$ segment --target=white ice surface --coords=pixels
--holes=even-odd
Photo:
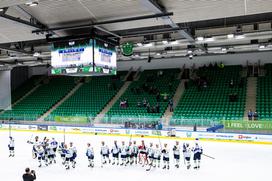
[[[57,155],[57,164],[46,167],[38,168],[38,164],[37,160],[33,160],[31,155],[32,145],[27,144],[27,140],[33,135],[33,139],[37,134],[41,139],[45,136],[50,138],[54,137],[59,142],[63,141],[63,134],[42,133],[12,132],[15,142],[15,158],[8,158],[8,137],[9,135],[7,131],[0,131],[0,181],[21,181],[25,168],[28,167],[37,171],[37,181],[85,181],[89,180],[114,181],[138,181],[142,180],[155,181],[161,180],[164,181],[177,181],[175,180],[197,181],[257,181],[262,179],[271,180],[272,145],[259,145],[234,143],[212,142],[202,141],[201,143],[205,154],[210,155],[216,158],[215,160],[203,157],[200,170],[186,170],[182,162],[182,167],[178,169],[174,168],[172,154],[170,158],[171,165],[170,170],[154,169],[149,172],[140,166],[129,166],[125,167],[108,165],[101,169],[100,148],[100,144],[103,139],[111,148],[114,140],[118,140],[119,144],[123,140],[127,142],[131,139],[127,137],[88,135],[84,135],[66,134],[66,142],[73,142],[78,150],[77,164],[75,169],[67,170],[61,165],[59,155]],[[91,143],[95,150],[95,168],[87,168],[88,163],[85,155],[87,142]],[[154,144],[159,143],[159,139],[142,138],[131,138],[140,144],[140,140],[144,139],[146,143],[153,142]],[[162,144],[167,143],[172,148],[175,140],[160,139]],[[187,141],[192,145],[194,141]],[[180,140],[181,144],[185,141]]]

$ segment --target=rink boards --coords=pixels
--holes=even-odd
[[[61,126],[36,125],[8,124],[0,124],[0,130],[5,131],[9,130],[13,131],[36,132],[46,132],[64,134],[91,134],[111,136],[115,136],[138,137],[153,138],[172,139],[193,140],[197,138],[204,141],[209,141],[232,142],[244,143],[261,144],[272,144],[272,135],[266,134],[261,134],[227,133],[213,133],[201,131],[197,132],[187,131],[175,129],[175,137],[168,136],[171,131],[167,130],[159,130],[137,129],[114,128],[98,127],[83,127]]]

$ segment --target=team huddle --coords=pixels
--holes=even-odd
[[[162,167],[162,169],[170,169],[170,158],[173,158],[174,166],[178,169],[181,165],[181,159],[182,159],[186,168],[189,169],[191,168],[191,157],[193,157],[194,169],[199,169],[200,167],[201,156],[203,152],[203,150],[197,139],[193,147],[190,147],[189,143],[183,143],[183,145],[180,145],[179,141],[176,141],[173,147],[169,148],[167,144],[155,144],[155,145],[151,142],[147,146],[143,139],[139,146],[136,141],[129,141],[127,146],[123,140],[120,145],[115,139],[111,148],[102,140],[100,150],[101,163],[101,167],[108,164],[115,165],[125,166],[132,165],[142,165],[142,167],[146,166],[150,167],[146,170],[148,171],[152,168],[158,168]],[[40,142],[38,135],[32,140],[26,142],[33,145],[32,153],[33,159],[37,159],[39,163],[39,167],[46,166],[56,163],[56,156],[58,152],[62,160],[62,163],[67,170],[71,167],[74,168],[76,167],[77,150],[73,143],[65,144],[63,141],[60,145],[54,138],[50,139],[46,137]],[[95,153],[93,148],[90,143],[87,143],[86,153],[85,153],[88,160],[88,167],[94,167],[94,163]],[[11,136],[10,139],[9,147],[10,153],[10,157],[14,157],[14,140]],[[173,157],[170,156],[172,152],[169,150],[172,150]]]

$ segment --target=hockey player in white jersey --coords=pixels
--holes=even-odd
[[[54,152],[56,153],[58,146],[58,142],[54,139],[56,138],[52,138],[52,141],[51,139],[50,144]]]
[[[90,143],[87,143],[87,148],[86,155],[88,159],[89,165],[88,163],[88,167],[94,167],[94,153],[93,146],[92,148]]]
[[[124,166],[122,165],[127,166],[127,160],[128,146],[126,146],[124,141],[122,141],[122,146],[121,144],[120,152],[122,161],[123,162],[119,165]]]
[[[37,135],[34,139],[34,141],[29,140],[26,142],[33,145],[32,150],[32,157],[33,159],[37,158],[37,146],[41,145],[41,141],[40,143],[39,138]]]
[[[103,167],[103,165],[107,163],[107,159],[110,164],[111,160],[109,158],[109,153],[110,155],[109,148],[106,144],[105,146],[105,142],[103,140],[101,143],[101,151],[100,152],[101,156],[102,166],[101,167]]]
[[[161,149],[157,143],[154,150],[154,156],[153,167],[156,167],[160,168],[161,153],[162,150]]]
[[[150,166],[151,165],[153,164],[153,160],[154,152],[153,144],[152,141],[147,149],[148,162]]]
[[[132,160],[133,163],[137,164],[138,155],[139,151],[139,149],[135,140],[133,143],[133,149],[132,153],[133,157],[133,162]]]
[[[70,169],[70,163],[72,159],[73,155],[72,151],[71,153],[70,150],[66,144],[64,144],[63,152],[65,155],[65,162],[64,167],[65,165],[66,170]]]
[[[199,169],[200,167],[201,156],[203,152],[203,150],[199,143],[198,144],[198,140],[195,144],[195,145],[192,149],[194,156],[193,155],[194,165],[195,163],[194,169]]]
[[[48,144],[48,162],[49,164],[56,163],[55,156],[56,158],[55,150],[55,146],[51,144]]]
[[[128,164],[132,165],[133,163],[133,158],[134,160],[133,153],[133,146],[131,141],[130,141],[128,146],[127,159],[127,164]]]
[[[59,146],[58,151],[60,155],[62,160],[62,163],[64,166],[65,162],[65,153],[64,142],[62,142]]]
[[[115,139],[114,144],[111,151],[113,160],[112,164],[113,166],[116,162],[117,165],[119,165],[119,157],[120,149],[119,145],[118,145],[116,140]]]
[[[37,145],[36,149],[37,159],[38,157],[39,167],[43,166],[42,165],[42,160],[45,164],[46,167],[48,165],[45,160],[45,153],[44,149],[41,145]]]
[[[169,150],[166,143],[165,145],[164,143],[164,148],[162,149],[163,161],[163,165],[164,163],[163,169],[167,169],[165,168],[169,169],[170,168],[169,163],[170,159],[169,161]]]
[[[10,135],[9,140],[10,138],[8,146],[9,150],[9,154],[10,152],[9,157],[14,157],[15,155],[15,143],[13,142],[15,142],[13,138],[13,136],[12,138]]]
[[[186,164],[187,169],[190,169],[191,165],[190,161],[191,157],[191,150],[189,146],[189,143],[184,143],[183,146],[183,153],[185,161],[185,166]]]
[[[74,146],[72,142],[70,142],[70,144],[69,151],[72,156],[70,159],[70,161],[72,165],[73,168],[75,168],[76,162],[75,160],[77,156],[77,150],[75,146]]]
[[[177,140],[173,148],[174,159],[175,163],[175,167],[178,168],[179,168],[180,160],[180,153],[181,149],[178,141]]]

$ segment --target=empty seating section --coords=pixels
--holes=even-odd
[[[12,103],[14,103],[30,91],[38,84],[42,77],[40,76],[32,76],[30,79],[25,82],[11,93]]]
[[[94,117],[100,112],[113,97],[118,91],[123,84],[123,82],[119,80],[113,80],[111,76],[104,76],[100,77],[91,77],[89,81],[85,83],[72,95],[66,100],[45,119],[47,120],[54,121],[56,116],[75,116]],[[115,86],[112,85],[115,84]]]
[[[238,120],[243,118],[244,111],[245,107],[246,91],[246,79],[240,77],[240,73],[243,67],[237,66],[226,66],[223,68],[201,68],[197,73],[199,77],[206,77],[208,84],[206,88],[202,87],[200,90],[194,81],[190,81],[188,84],[188,87],[184,92],[176,108],[175,108],[173,116],[169,124],[176,125],[191,125],[195,124],[208,125],[212,123],[209,121],[219,121],[224,119],[229,120]],[[234,102],[229,101],[229,94],[237,94],[238,99]],[[233,79],[234,86],[231,88],[229,83]]]
[[[256,110],[257,111],[259,118],[259,120],[265,120],[269,121],[272,120],[272,64],[267,64],[266,66],[265,64],[266,74],[264,77],[260,77],[258,78],[257,87],[257,98],[256,103],[257,101]]]
[[[43,84],[36,90],[21,101],[19,103],[12,107],[12,110],[8,110],[0,114],[0,119],[7,119],[12,118],[16,120],[36,120],[36,119],[47,111],[55,104],[65,96],[75,85],[75,78],[71,77],[53,77],[49,79],[49,82]]]
[[[146,121],[150,122],[158,120],[161,118],[166,109],[168,104],[168,100],[164,102],[162,96],[159,102],[160,108],[160,113],[148,113],[146,107],[138,107],[138,102],[142,103],[143,99],[145,98],[152,108],[154,106],[157,104],[156,95],[148,93],[148,91],[144,91],[142,88],[145,83],[149,88],[152,87],[158,90],[160,94],[166,94],[171,98],[174,94],[179,82],[180,81],[176,79],[178,74],[181,71],[178,69],[167,70],[161,70],[162,75],[159,75],[159,70],[146,70],[141,73],[139,80],[132,82],[128,88],[125,92],[120,98],[112,107],[108,112],[103,120],[104,122],[121,123],[126,121],[135,122],[142,122]],[[128,103],[128,108],[120,108],[120,101],[127,99]],[[140,93],[135,93],[135,88],[140,89]],[[171,83],[171,90],[169,86],[170,81]]]

